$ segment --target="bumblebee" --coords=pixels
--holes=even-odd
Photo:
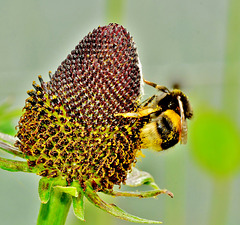
[[[187,97],[183,92],[178,89],[170,90],[164,86],[158,85],[152,82],[144,80],[145,83],[153,87],[158,90],[158,93],[149,98],[140,104],[139,108],[137,112],[123,113],[116,114],[119,115],[117,116],[143,118],[145,122],[143,126],[140,131],[141,144],[141,148],[149,148],[154,150],[159,151],[165,150],[173,146],[179,142],[182,144],[187,144],[187,123],[186,119],[191,119],[193,115],[193,111],[189,101]]]

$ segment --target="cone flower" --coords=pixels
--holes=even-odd
[[[131,36],[120,24],[111,24],[95,29],[82,39],[57,69],[54,74],[49,73],[51,79],[46,82],[39,76],[39,83],[33,82],[33,89],[27,92],[29,96],[26,100],[22,115],[18,124],[18,131],[15,139],[0,133],[0,147],[4,150],[19,157],[26,159],[26,162],[0,158],[1,168],[11,171],[33,172],[42,177],[39,183],[39,193],[42,204],[42,211],[47,204],[51,204],[51,200],[58,192],[59,198],[64,194],[67,204],[71,204],[72,200],[75,214],[79,219],[84,220],[83,196],[98,207],[119,218],[138,223],[161,223],[157,221],[147,220],[128,214],[113,204],[109,204],[100,199],[97,193],[101,192],[115,196],[152,197],[165,192],[172,197],[172,193],[158,188],[150,174],[137,170],[134,166],[138,156],[141,152],[140,130],[147,121],[145,117],[120,117],[116,114],[134,112],[138,110],[141,93],[142,78],[140,64],[135,45]],[[147,184],[155,189],[145,192],[122,192],[113,190],[114,185],[123,185],[135,186]],[[40,211],[38,224],[44,224],[44,217]]]

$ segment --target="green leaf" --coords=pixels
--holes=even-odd
[[[197,161],[206,169],[212,173],[219,176],[228,176],[232,174],[237,171],[240,167],[240,134],[238,129],[235,123],[226,115],[222,113],[218,112],[209,111],[200,113],[196,116],[191,128],[191,133],[192,141],[191,139],[192,151],[194,156]]]
[[[136,216],[134,216],[124,211],[118,207],[114,204],[109,204],[103,201],[92,188],[88,185],[85,191],[85,195],[88,200],[93,204],[103,210],[114,216],[119,218],[125,220],[132,222],[141,223],[155,224],[159,224],[163,222],[158,221],[143,219]]]

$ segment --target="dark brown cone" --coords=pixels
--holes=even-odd
[[[16,136],[21,140],[15,144],[28,156],[28,165],[39,169],[38,175],[49,177],[60,177],[66,178],[69,184],[74,180],[78,180],[83,186],[86,180],[91,180],[94,187],[98,190],[111,189],[114,184],[121,184],[125,179],[127,173],[135,161],[136,153],[140,148],[139,133],[140,122],[135,118],[125,118],[114,115],[120,113],[136,111],[140,94],[140,71],[138,58],[134,43],[128,32],[122,26],[115,24],[110,24],[107,26],[99,27],[87,35],[64,60],[51,78],[49,82],[45,82],[39,77],[41,86],[33,83],[35,89],[28,92],[30,96],[26,101],[25,110],[19,122],[19,130]]]

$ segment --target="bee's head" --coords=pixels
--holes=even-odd
[[[167,110],[170,109],[174,111],[181,116],[182,112],[183,113],[185,118],[190,120],[193,115],[193,111],[188,98],[182,91],[178,89],[174,89],[173,91],[169,91],[168,89],[168,92],[159,93],[160,96],[158,101],[157,104],[162,110],[161,109],[162,112]],[[182,105],[182,110],[181,107],[181,103]]]
[[[152,107],[159,107],[159,113],[163,112],[169,109],[173,110],[174,111],[181,116],[182,112],[183,114],[186,119],[190,119],[193,115],[193,111],[188,98],[181,90],[177,89],[175,89],[171,91],[167,88],[164,86],[158,85],[152,82],[151,82],[144,80],[145,83],[155,88],[159,91],[155,96],[155,98],[152,104]],[[182,104],[182,110],[181,108],[180,104],[181,106]]]

